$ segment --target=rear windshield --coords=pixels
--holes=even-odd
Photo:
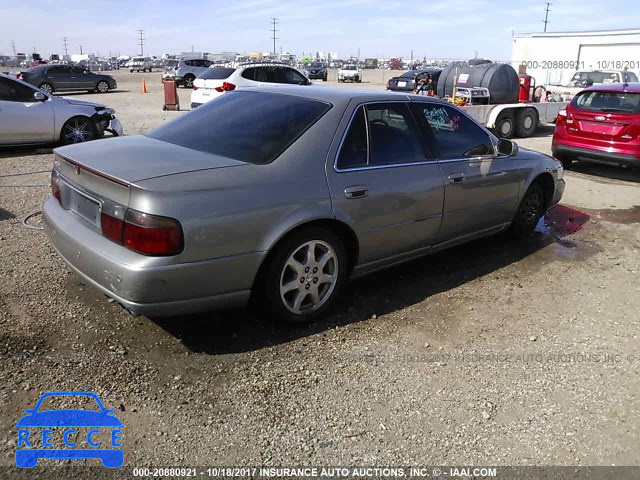
[[[636,93],[606,92],[594,91],[592,92],[584,92],[575,96],[572,101],[572,106],[582,110],[596,111],[601,112],[624,113],[640,113],[640,94]]]
[[[593,72],[576,72],[572,78],[571,83],[575,86],[589,86],[595,84],[610,83],[614,83],[619,81],[617,73],[605,72],[601,72],[595,71]]]
[[[198,77],[201,79],[226,79],[236,70],[232,68],[217,67],[209,68]]]
[[[260,92],[235,91],[226,93],[214,100],[206,103],[191,112],[161,126],[146,135],[152,138],[189,148],[254,164],[266,164],[274,160],[331,108],[330,104],[300,97]]]

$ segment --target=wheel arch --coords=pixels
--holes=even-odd
[[[548,172],[542,172],[535,175],[528,184],[527,189],[534,184],[538,184],[542,189],[544,193],[545,211],[548,209],[550,204],[553,199],[555,191],[555,182],[553,176]]]
[[[313,227],[320,227],[325,228],[337,234],[343,241],[347,253],[348,263],[348,272],[351,272],[356,265],[359,252],[359,242],[355,233],[349,225],[337,219],[336,218],[318,218],[291,226],[276,237],[269,241],[269,246],[263,250],[268,251],[263,258],[254,279],[252,287],[252,291],[256,291],[255,286],[263,278],[270,261],[277,250],[278,246],[291,236],[303,230]]]

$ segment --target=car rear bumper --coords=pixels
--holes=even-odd
[[[558,157],[566,156],[573,157],[578,159],[602,163],[633,166],[640,166],[640,151],[637,155],[631,154],[609,152],[602,150],[590,149],[569,145],[557,144],[552,146],[552,150],[553,156]]]
[[[70,268],[86,282],[116,301],[130,313],[151,316],[168,316],[242,306],[248,301],[253,280],[263,258],[264,252],[257,252],[189,263],[157,264],[157,258],[139,255],[103,237],[100,233],[89,227],[73,213],[62,208],[56,199],[49,197],[45,202],[42,210],[45,232],[52,246]]]

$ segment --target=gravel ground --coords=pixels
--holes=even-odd
[[[6,188],[10,185],[47,185],[47,172],[9,177],[5,175],[51,169],[51,150],[0,149],[0,466],[13,465],[17,437],[16,420],[47,390],[85,390],[97,393],[122,421],[126,466],[477,464],[512,465],[640,465],[639,339],[640,195],[638,172],[583,164],[566,174],[567,191],[562,205],[547,216],[548,227],[520,244],[500,237],[481,240],[353,282],[333,316],[310,327],[294,329],[277,326],[260,313],[244,311],[204,314],[166,319],[132,318],[69,272],[45,240],[43,232],[23,227],[24,216],[37,211],[50,190],[45,186]],[[127,134],[142,133],[181,112],[163,112],[160,74],[134,74],[116,71],[121,91],[101,95],[78,95],[114,106]],[[546,127],[519,144],[549,153],[552,128]],[[382,88],[383,80],[365,76],[365,86]],[[150,94],[139,93],[141,79],[145,78]],[[183,106],[188,105],[188,91],[179,89]],[[38,215],[29,224],[39,225]]]

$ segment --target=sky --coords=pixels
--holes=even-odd
[[[500,61],[511,59],[512,33],[543,32],[546,2],[536,0],[275,0],[190,0],[183,2],[172,0],[110,0],[106,2],[84,2],[65,0],[0,0],[0,55],[13,55],[13,41],[17,52],[38,52],[46,58],[52,53],[64,54],[63,37],[67,37],[69,54],[84,52],[102,56],[139,55],[138,29],[144,29],[144,53],[150,55],[194,51],[251,53],[272,51],[273,47],[271,17],[278,17],[276,50],[299,55],[320,52],[336,52],[342,59],[360,54],[360,58],[402,57],[409,60],[413,49],[414,58],[467,59],[476,56]],[[551,0],[548,31],[565,31],[640,28],[640,3],[626,0]]]

